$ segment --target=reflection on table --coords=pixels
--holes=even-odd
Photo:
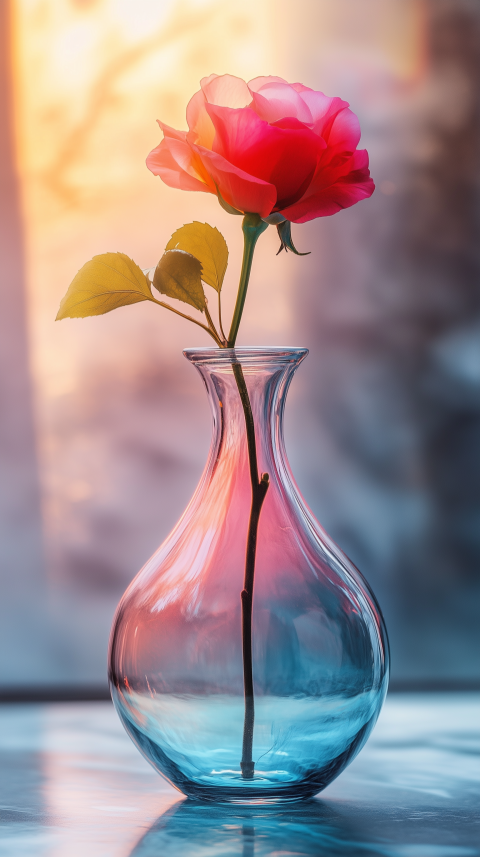
[[[480,855],[478,821],[480,774],[480,694],[397,694],[388,698],[376,729],[364,750],[343,775],[314,800],[282,807],[210,805],[186,801],[150,768],[124,734],[110,703],[3,706],[0,710],[0,857],[34,856],[49,857],[195,857],[289,857],[333,855],[396,857],[472,857]]]

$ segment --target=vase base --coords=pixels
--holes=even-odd
[[[183,791],[191,802],[223,804],[242,806],[275,806],[294,803],[311,799],[321,790],[321,786],[306,789],[299,787],[281,791],[277,789],[270,789],[239,788],[233,788],[221,787],[217,788],[197,786]]]

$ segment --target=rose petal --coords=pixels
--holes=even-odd
[[[284,120],[276,125],[271,125],[260,119],[254,110],[247,108],[236,110],[210,105],[206,106],[215,126],[216,132],[213,149],[231,163],[246,173],[276,186],[278,201],[293,201],[293,197],[305,191],[304,183],[311,180],[317,166],[320,154],[326,143],[312,131],[294,118]],[[282,123],[285,127],[279,127]]]
[[[203,86],[207,86],[210,82],[219,77],[219,75],[213,73],[207,77],[202,78],[200,81],[200,85],[203,89]]]
[[[315,91],[310,88],[298,82],[296,83],[289,84],[295,91],[300,93],[304,91]]]
[[[215,134],[215,130],[212,122],[205,108],[206,101],[204,93],[201,89],[191,98],[187,106],[186,115],[187,121],[191,134],[192,142],[205,146],[207,148],[211,148]]]
[[[368,151],[364,149],[365,150],[358,150],[353,153],[351,161],[351,171],[358,171],[360,170],[365,171],[367,176],[369,176],[369,158]]]
[[[369,179],[367,183],[361,183],[357,185],[339,183],[322,191],[307,201],[301,201],[283,210],[282,214],[289,220],[296,223],[304,223],[319,217],[332,215],[343,209],[350,207],[362,200],[371,196],[375,188],[373,180]]]
[[[310,109],[300,95],[288,84],[275,82],[263,85],[257,93],[253,92],[253,100],[254,108],[260,118],[268,122],[273,123],[285,117],[294,117],[305,123],[313,123],[313,118]]]
[[[322,131],[329,119],[333,118],[341,109],[348,107],[348,103],[339,98],[333,97],[329,97],[320,92],[316,92],[312,90],[305,89],[299,94],[302,99],[308,106],[312,115],[312,119],[315,124],[315,130],[323,136]]]
[[[269,215],[274,207],[277,197],[276,190],[274,186],[243,171],[229,162],[219,154],[198,146],[192,146],[193,150],[197,153],[203,164],[204,168],[217,186],[224,200],[230,205],[240,211],[252,213],[257,213],[262,217]]]
[[[319,176],[314,178],[308,190],[298,202],[280,211],[287,219],[297,223],[303,223],[318,217],[331,215],[360,201],[371,196],[375,188],[374,182],[370,177],[368,167],[368,154],[366,150],[356,151],[349,160],[345,174],[340,176],[328,186],[320,186],[319,179],[325,179],[324,175],[320,176],[321,170],[319,168]]]
[[[253,79],[248,82],[248,87],[252,93],[254,92],[258,92],[261,87],[268,84],[273,83],[278,83],[285,84],[289,85],[288,82],[280,77],[274,76],[260,76]]]
[[[362,163],[362,167],[368,176],[368,153],[364,150],[352,152],[347,150],[342,146],[332,147],[328,145],[321,155],[315,175],[312,180],[310,190],[313,193],[330,186],[341,179],[351,171],[360,168],[360,157],[365,159]]]
[[[245,107],[251,103],[252,99],[251,93],[245,81],[237,77],[228,74],[220,76],[212,76],[201,81],[202,90],[208,103],[220,106],[234,108],[240,108]]]
[[[332,147],[341,147],[344,151],[354,152],[359,142],[361,134],[360,125],[358,118],[350,109],[346,108],[339,111],[335,117],[328,135],[328,145]]]
[[[181,189],[208,192],[215,192],[214,186],[205,182],[202,178],[203,168],[195,154],[187,143],[173,138],[167,137],[153,150],[149,154],[146,160],[147,166],[154,175],[158,175],[168,186]]]
[[[159,120],[157,120],[157,123],[163,132],[165,137],[169,137],[175,139],[185,141],[186,139],[187,132],[183,131],[179,131],[167,125]]]

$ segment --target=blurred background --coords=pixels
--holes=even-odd
[[[238,219],[225,213],[211,195],[172,191],[145,168],[145,156],[161,139],[156,119],[184,129],[186,104],[204,75],[228,72],[247,79],[271,73],[347,99],[359,117],[377,191],[354,208],[294,229],[294,242],[311,256],[278,255],[277,231],[269,229],[259,244],[239,344],[307,345],[311,350],[288,395],[286,437],[291,464],[302,492],[319,520],[365,575],[381,603],[391,637],[393,687],[467,687],[479,684],[480,528],[480,6],[477,0],[295,0],[102,0],[0,0],[0,182],[0,695],[104,694],[108,634],[115,607],[128,583],[177,521],[203,470],[210,439],[210,416],[200,379],[180,353],[185,346],[209,344],[202,331],[150,305],[139,304],[99,318],[54,322],[58,304],[79,267],[96,253],[122,250],[145,268],[156,264],[172,232],[186,221],[205,220],[221,229],[231,249],[225,301],[232,308],[242,245]]]

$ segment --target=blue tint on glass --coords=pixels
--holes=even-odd
[[[297,490],[285,456],[282,425],[285,396],[293,373],[307,352],[305,348],[191,349],[185,354],[201,373],[213,408],[214,430],[210,456],[195,495],[176,528],[139,573],[121,600],[111,631],[109,674],[114,703],[127,732],[150,763],[184,794],[202,800],[273,803],[310,797],[330,783],[362,748],[378,716],[388,684],[388,645],[381,612],[364,579],[318,524]],[[232,369],[234,359],[242,365],[254,416],[259,470],[269,474],[270,485],[261,514],[258,537],[253,614],[253,659],[255,718],[253,742],[254,778],[243,779],[240,766],[244,712],[240,593],[243,587],[245,548],[251,496],[244,416]]]

